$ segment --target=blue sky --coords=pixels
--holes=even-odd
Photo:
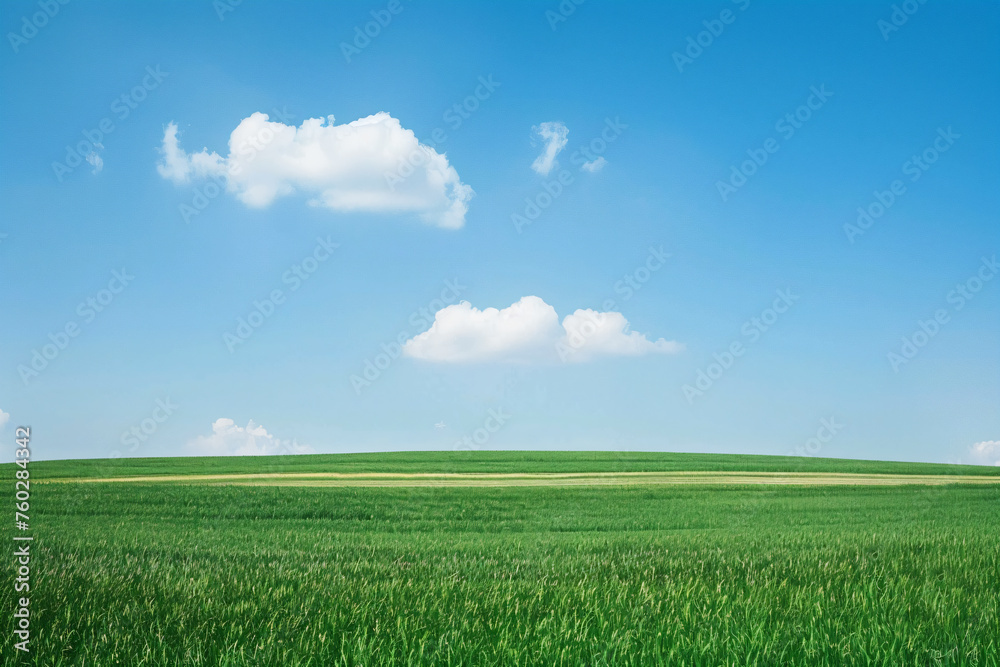
[[[208,453],[482,448],[702,451],[993,463],[1000,459],[1000,281],[993,280],[998,240],[1000,145],[995,115],[1000,99],[1000,9],[993,3],[914,3],[904,23],[890,3],[691,2],[687,3],[436,3],[401,0],[395,3],[3,3],[0,71],[4,86],[0,246],[4,433],[30,423],[37,459]],[[310,173],[313,163],[264,142],[249,169],[220,193],[213,179],[227,164],[231,132],[252,126],[257,112],[305,145],[303,122],[315,118],[340,175]],[[413,145],[432,147],[449,187],[468,186],[475,195],[450,194],[419,169],[412,192],[385,191],[378,164]],[[599,317],[608,335],[568,362],[551,353],[558,336],[571,334],[573,315]],[[225,337],[276,289],[283,296],[271,315],[235,346]],[[566,137],[547,174],[531,167],[548,146],[542,123]],[[379,143],[335,129],[379,113]],[[67,150],[103,133],[88,162],[66,168]],[[168,163],[163,150],[174,126],[180,157]],[[389,363],[379,353],[426,333]],[[882,214],[860,229],[858,207]],[[278,195],[249,203],[255,193],[275,185]],[[315,271],[292,289],[303,263]],[[199,171],[200,150],[217,162]],[[69,322],[78,335],[60,338]],[[99,313],[86,300],[105,299]]]

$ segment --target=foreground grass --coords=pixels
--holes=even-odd
[[[40,485],[33,499],[36,555],[32,595],[36,635],[30,664],[53,665],[856,665],[998,665],[1000,629],[1000,488],[989,486],[903,487],[806,487],[408,488],[235,487],[70,483]],[[10,619],[11,595],[4,595],[3,614]],[[15,664],[6,645],[4,664]],[[11,591],[9,567],[2,585]]]

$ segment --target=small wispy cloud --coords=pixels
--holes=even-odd
[[[98,152],[99,150],[103,150],[104,146],[99,142],[94,143],[94,150],[86,155],[86,160],[92,167],[92,174],[97,174],[102,171],[104,163],[103,159]]]
[[[562,122],[552,121],[543,123],[532,128],[533,135],[545,143],[543,153],[536,158],[532,165],[532,169],[540,175],[548,175],[558,163],[556,158],[566,145],[568,140],[568,129]]]
[[[581,169],[590,173],[596,173],[603,169],[607,162],[606,158],[600,156],[595,159],[581,165]]]

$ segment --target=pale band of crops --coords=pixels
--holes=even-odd
[[[38,480],[39,483],[165,483],[211,485],[373,487],[456,487],[589,486],[682,485],[798,485],[803,486],[836,485],[878,486],[970,484],[999,484],[1000,476],[876,474],[790,472],[758,473],[727,472],[605,472],[601,473],[513,473],[509,474],[473,473],[279,473],[200,475],[167,475],[100,478],[73,478]]]

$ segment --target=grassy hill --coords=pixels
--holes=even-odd
[[[48,479],[86,477],[127,477],[143,475],[340,472],[345,473],[517,473],[725,471],[761,472],[817,472],[934,475],[1000,475],[1000,467],[781,456],[677,453],[659,452],[572,452],[484,451],[465,452],[443,451],[350,454],[332,454],[244,457],[195,457],[139,458],[39,461],[31,463],[32,479]],[[13,475],[13,464],[4,464],[2,474],[9,477]]]

